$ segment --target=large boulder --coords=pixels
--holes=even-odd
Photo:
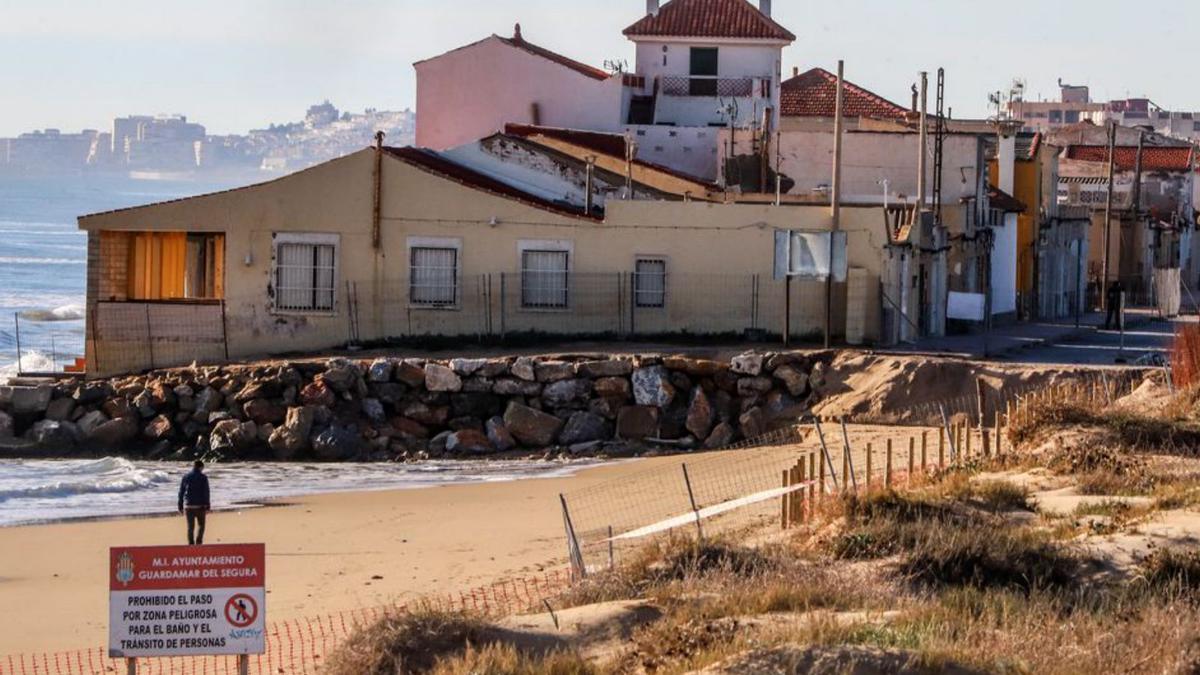
[[[102,409],[108,417],[114,419],[126,417],[133,418],[138,418],[138,414],[129,400],[122,396],[118,395],[105,402]]]
[[[472,393],[454,394],[450,396],[450,405],[451,415],[456,418],[468,417],[484,420],[501,413],[504,408],[504,402],[500,397],[489,393]]]
[[[315,417],[315,409],[304,407],[294,407],[288,409],[284,425],[273,430],[268,439],[268,444],[277,460],[286,461],[294,459],[309,447],[309,437]]]
[[[224,453],[240,453],[252,447],[258,439],[258,431],[257,426],[253,421],[244,423],[231,419],[217,423],[212,430],[209,440],[210,448],[214,451]]]
[[[631,379],[634,399],[638,406],[666,407],[673,401],[676,393],[674,388],[669,381],[669,372],[662,366],[651,366],[634,371]]]
[[[210,387],[206,387],[196,394],[194,401],[195,412],[212,413],[219,409],[223,403],[224,397],[216,390]]]
[[[564,423],[560,418],[512,401],[508,407],[503,418],[505,425],[514,437],[524,445],[536,447],[544,447],[553,444]]]
[[[81,433],[84,438],[89,438],[94,430],[101,425],[109,421],[109,418],[102,412],[97,410],[86,413],[79,418],[76,423]]]
[[[446,451],[457,454],[487,454],[496,451],[487,435],[479,430],[467,429],[454,432],[446,439]]]
[[[720,422],[712,431],[704,442],[704,448],[711,450],[720,449],[729,445],[735,438],[736,432],[732,425],[726,422]]]
[[[79,406],[89,406],[101,403],[113,394],[113,390],[110,384],[106,382],[92,382],[80,386],[74,393],[74,398]]]
[[[235,403],[244,403],[256,399],[268,399],[277,398],[282,394],[283,388],[282,383],[274,379],[264,379],[262,380],[254,380],[245,385],[242,389],[235,394],[233,398]]]
[[[50,404],[54,389],[48,385],[41,385],[34,387],[0,387],[6,391],[1,395],[8,400],[9,409],[13,415],[20,417],[44,414]]]
[[[386,383],[391,381],[394,369],[394,365],[391,360],[380,358],[373,361],[368,368],[368,380],[373,383]]]
[[[117,417],[94,427],[86,437],[87,441],[107,450],[116,450],[129,443],[138,436],[139,430],[137,421],[130,417]]]
[[[575,369],[572,363],[560,361],[546,361],[537,363],[534,367],[535,374],[537,381],[544,383],[551,383],[570,379],[575,377]]]
[[[656,436],[658,431],[659,413],[658,408],[647,406],[626,406],[619,411],[617,418],[617,437],[626,440],[640,440],[651,437]]]
[[[421,424],[432,427],[443,427],[447,422],[450,415],[450,409],[445,406],[431,406],[419,401],[414,401],[404,408],[402,415]]]
[[[12,438],[14,435],[14,425],[12,417],[3,411],[0,411],[0,439]]]
[[[387,419],[386,411],[381,401],[373,398],[362,399],[361,408],[364,416],[372,422],[379,424],[384,423]]]
[[[762,374],[764,363],[764,355],[752,352],[746,352],[731,359],[731,369],[733,373],[740,375],[752,376],[752,377]]]
[[[429,362],[425,367],[425,386],[428,392],[459,392],[462,388],[462,379],[452,368]]]
[[[344,359],[333,359],[328,362],[326,370],[318,376],[320,380],[325,382],[338,393],[350,392],[355,390],[360,377],[360,371],[354,363]]]
[[[425,382],[425,370],[420,366],[411,362],[406,361],[395,365],[393,376],[395,380],[406,385],[411,388],[416,388],[423,387]]]
[[[792,365],[783,365],[774,370],[774,376],[784,384],[791,396],[797,397],[801,397],[808,393],[809,387],[809,376]]]
[[[49,420],[42,420],[33,424],[26,434],[26,438],[36,444],[39,448],[47,450],[68,450],[73,449],[80,439],[80,433],[77,427],[70,422]]]
[[[729,365],[716,361],[677,356],[665,357],[663,364],[668,370],[683,372],[694,377],[713,377],[718,373],[728,370]]]
[[[749,439],[753,439],[766,433],[768,420],[762,408],[754,407],[742,414],[739,419],[739,427],[744,438]]]
[[[243,404],[243,412],[247,418],[260,425],[271,424],[279,424],[283,422],[287,413],[287,408],[264,399],[253,399]]]
[[[536,374],[536,362],[530,357],[525,356],[518,357],[510,367],[510,371],[513,376],[519,379],[527,381],[534,381],[537,379]]]
[[[450,361],[449,367],[457,374],[464,377],[468,377],[474,375],[484,367],[489,362],[485,359],[475,359],[457,358]]]
[[[403,417],[394,417],[390,422],[391,427],[396,434],[402,437],[409,437],[417,439],[428,439],[430,435],[429,429],[424,425],[414,420]]]
[[[522,396],[531,397],[540,395],[542,389],[542,385],[534,381],[512,378],[502,378],[495,381],[492,389],[494,393],[504,396]]]
[[[487,421],[485,427],[488,440],[495,449],[500,452],[505,452],[511,450],[516,447],[516,441],[501,417],[493,417]]]
[[[51,401],[46,410],[45,414],[45,418],[53,421],[71,421],[76,408],[76,404],[74,399],[69,397],[61,397]]]
[[[355,458],[359,453],[361,442],[359,434],[354,429],[332,426],[317,434],[312,440],[312,447],[314,455],[320,460],[329,462],[346,460]]]
[[[628,400],[632,392],[630,381],[624,377],[608,377],[595,380],[593,386],[595,395],[599,397],[615,399],[621,401]]]
[[[578,444],[611,439],[613,434],[612,426],[605,418],[590,412],[576,412],[570,416],[559,437],[559,443],[570,446]]]
[[[175,429],[172,421],[167,415],[159,415],[149,422],[145,427],[142,432],[143,437],[152,442],[157,442],[171,439],[175,434]]]
[[[737,386],[737,395],[744,397],[750,397],[767,393],[773,388],[774,384],[770,377],[746,377],[739,379]]]
[[[576,374],[580,377],[595,379],[606,377],[621,377],[628,376],[633,370],[633,365],[631,361],[624,359],[609,359],[605,360],[588,361],[579,363],[575,366]]]
[[[337,400],[335,392],[329,384],[322,380],[318,380],[309,384],[302,389],[300,393],[300,402],[306,406],[313,406],[330,407],[334,405]]]
[[[384,403],[395,408],[402,404],[408,392],[408,388],[403,384],[392,382],[373,384],[371,388],[375,397]]]
[[[696,387],[693,391],[687,411],[685,426],[688,432],[698,439],[706,439],[711,432],[716,418],[716,412],[706,392],[700,387]]]
[[[550,408],[566,408],[584,404],[592,388],[590,381],[583,379],[570,379],[554,382],[545,386],[541,395],[543,403]]]

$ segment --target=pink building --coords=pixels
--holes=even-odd
[[[778,125],[782,50],[796,37],[770,18],[770,0],[760,0],[758,8],[745,0],[672,0],[661,7],[658,0],[647,0],[646,13],[623,32],[637,49],[634,73],[605,72],[528,42],[517,27],[512,38],[492,37],[417,63],[417,145],[443,150],[496,133],[509,122],[629,134],[639,158],[711,180],[717,178],[718,128],[752,128],[765,123]]]

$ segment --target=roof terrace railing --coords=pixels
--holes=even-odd
[[[704,76],[689,77],[685,76],[668,76],[660,78],[660,91],[664,96],[685,97],[750,97],[754,95],[755,87],[755,78],[750,77],[736,78],[723,78]]]

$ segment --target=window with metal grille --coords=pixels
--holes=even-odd
[[[457,305],[458,300],[458,250],[454,248],[414,247],[410,249],[410,302],[415,305],[442,307]]]
[[[569,305],[569,253],[565,251],[535,250],[524,250],[522,254],[521,287],[521,307],[535,309],[566,309]]]
[[[666,261],[659,259],[638,259],[635,264],[634,285],[635,304],[639,308],[665,308],[666,286]]]
[[[335,299],[336,257],[337,246],[332,244],[300,243],[282,242],[276,245],[275,274],[275,309],[286,311],[333,311]]]

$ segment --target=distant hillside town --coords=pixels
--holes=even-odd
[[[291,172],[355,152],[371,144],[376,131],[385,131],[390,143],[410,144],[415,138],[415,114],[410,110],[394,111],[367,110],[359,114],[340,110],[327,101],[310,107],[302,121],[272,125],[240,135],[210,135],[204,126],[181,115],[138,115],[114,118],[108,130],[86,129],[75,134],[53,129],[46,129],[0,139],[0,173],[126,172],[135,176],[206,174],[212,172]]]

